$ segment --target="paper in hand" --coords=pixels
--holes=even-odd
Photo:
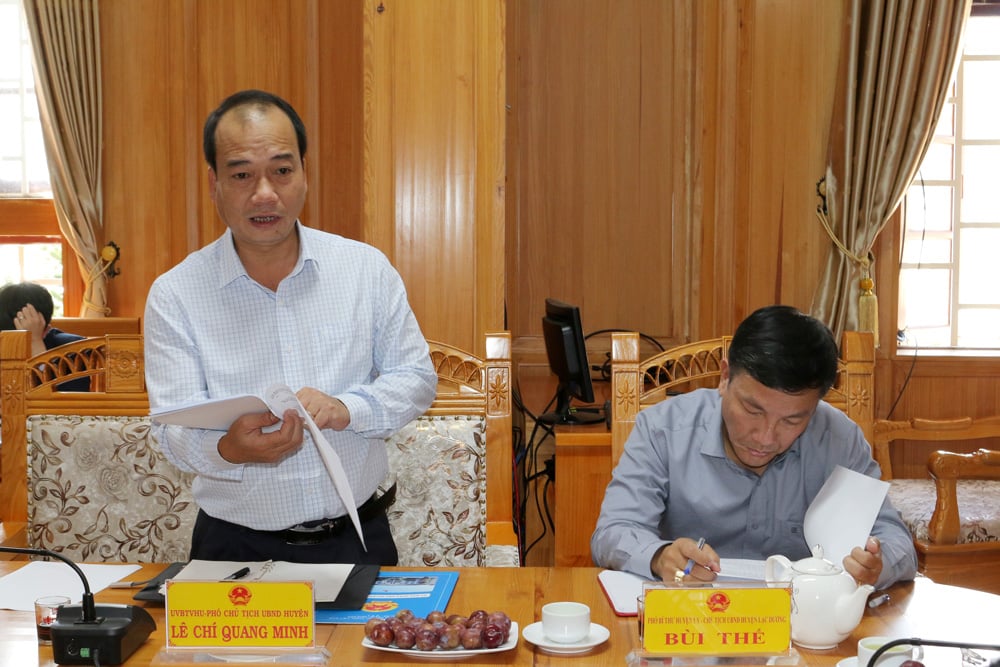
[[[888,483],[848,469],[838,465],[807,509],[804,519],[804,536],[810,548],[818,544],[823,548],[823,557],[841,567],[844,558],[857,546],[864,547],[873,527],[889,487]]]
[[[356,505],[351,488],[339,456],[324,436],[295,394],[287,385],[277,383],[268,387],[262,397],[247,395],[208,400],[151,411],[151,419],[160,423],[215,430],[227,430],[237,418],[245,414],[269,410],[280,419],[288,409],[294,410],[304,419],[306,426],[363,545],[366,549]],[[265,432],[280,428],[280,424],[264,429]]]
[[[341,460],[339,456],[323,435],[308,412],[304,408],[297,397],[288,386],[281,384],[270,385],[265,392],[264,398],[270,410],[280,418],[289,409],[295,410],[303,419],[338,493],[351,519],[363,547],[367,551],[354,497]]]

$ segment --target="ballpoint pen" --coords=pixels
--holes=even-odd
[[[874,597],[868,601],[868,608],[876,608],[889,601],[890,597],[888,593],[883,593],[875,597]]]
[[[129,582],[113,582],[108,585],[108,588],[115,589],[125,589],[145,586],[154,582],[155,578],[146,580]]]
[[[224,578],[224,580],[237,580],[242,578],[246,576],[250,571],[250,567],[243,567]]]
[[[690,575],[693,568],[695,564],[695,560],[692,558],[690,558],[687,563],[683,571],[683,575]],[[698,551],[702,550],[706,542],[706,538],[702,537],[698,540],[697,547]]]

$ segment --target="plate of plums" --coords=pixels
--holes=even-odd
[[[376,650],[405,654],[412,657],[438,660],[463,658],[513,649],[518,641],[518,624],[512,621],[505,612],[477,610],[467,616],[434,611],[423,617],[416,616],[411,610],[403,609],[392,616],[370,619],[365,626],[365,637],[362,642],[362,646]]]

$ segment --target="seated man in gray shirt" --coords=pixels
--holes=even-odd
[[[778,553],[795,560],[811,555],[802,530],[806,510],[837,465],[877,478],[881,475],[860,427],[839,410],[821,400],[836,380],[838,351],[830,330],[819,321],[788,306],[768,306],[753,313],[737,327],[722,367],[718,390],[700,389],[665,401],[641,411],[607,489],[590,547],[595,565],[666,580],[711,581],[720,571],[720,558],[763,559]],[[857,581],[881,588],[916,575],[916,557],[910,533],[886,498],[866,544],[855,547],[841,564]],[[690,558],[697,564],[687,576],[682,573]],[[695,541],[701,536],[707,541],[701,550]]]

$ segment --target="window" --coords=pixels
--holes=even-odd
[[[964,50],[932,143],[905,200],[899,284],[899,350],[940,349],[977,351],[1000,349],[1000,199],[995,195],[1000,185],[1000,49],[1000,14],[978,14],[975,7],[966,28]]]
[[[41,196],[51,198],[51,192],[40,121],[35,93],[30,42],[20,0],[0,0],[0,125],[6,129],[0,136],[0,196],[9,197]]]
[[[29,36],[20,0],[0,0],[0,125],[4,130],[0,135],[0,283],[30,281],[45,285],[53,294],[56,315],[62,315],[65,286],[63,257],[71,257],[71,252],[63,243],[55,215],[40,121],[35,92]]]

